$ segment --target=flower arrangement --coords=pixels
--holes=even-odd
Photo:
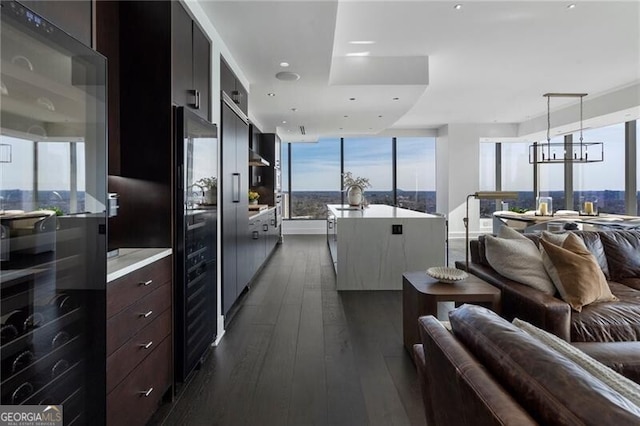
[[[363,190],[368,187],[371,187],[371,185],[368,178],[356,177],[354,179],[352,172],[346,172],[342,174],[343,180],[343,184],[346,189],[353,186],[358,186]]]
[[[257,192],[253,191],[249,191],[248,196],[249,201],[252,202],[257,202],[258,198],[259,200],[260,194]]]
[[[204,189],[213,190],[217,190],[217,177],[206,177],[199,179],[195,184],[200,187]]]

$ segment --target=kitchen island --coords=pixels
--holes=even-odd
[[[402,290],[402,274],[407,271],[424,270],[432,266],[445,266],[445,217],[385,205],[370,205],[363,209],[356,208],[346,205],[328,205],[327,239],[337,277],[337,290]]]

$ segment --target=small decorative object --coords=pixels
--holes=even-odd
[[[535,215],[538,216],[553,216],[553,210],[552,197],[537,197],[536,203],[537,207]]]
[[[580,213],[581,216],[598,216],[597,200],[587,200],[582,203]]]
[[[465,271],[459,269],[447,267],[432,267],[427,270],[427,274],[437,280],[444,283],[454,283],[463,280],[469,276]]]
[[[249,204],[250,204],[254,205],[258,203],[258,198],[259,200],[260,194],[257,192],[253,191],[249,191],[248,196],[249,200]]]
[[[205,204],[212,205],[217,204],[217,177],[207,177],[199,179],[199,180],[194,184],[202,188],[204,192]]]
[[[343,174],[343,185],[347,191],[347,198],[349,205],[354,206],[361,206],[364,201],[364,189],[371,186],[368,178],[356,177],[355,179],[350,171]]]

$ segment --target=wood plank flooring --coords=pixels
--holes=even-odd
[[[401,291],[361,292],[336,292],[335,277],[324,236],[286,236],[250,289],[220,344],[213,350],[201,369],[183,390],[162,425],[296,425],[425,425],[425,417],[415,368],[402,343]]]

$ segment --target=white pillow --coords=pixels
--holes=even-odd
[[[526,237],[520,232],[509,226],[501,226],[499,229],[497,234],[498,238],[510,239],[523,240],[530,240]]]
[[[640,407],[640,385],[625,377],[558,337],[517,318],[514,318],[513,324],[535,338],[546,346],[563,355],[581,367],[593,376],[615,391],[625,397],[635,405]]]
[[[501,275],[505,277],[551,295],[555,294],[556,289],[544,267],[539,249],[534,242],[521,235],[516,238],[511,239],[507,238],[498,238],[488,235],[485,238],[485,253],[487,260],[493,269]]]

